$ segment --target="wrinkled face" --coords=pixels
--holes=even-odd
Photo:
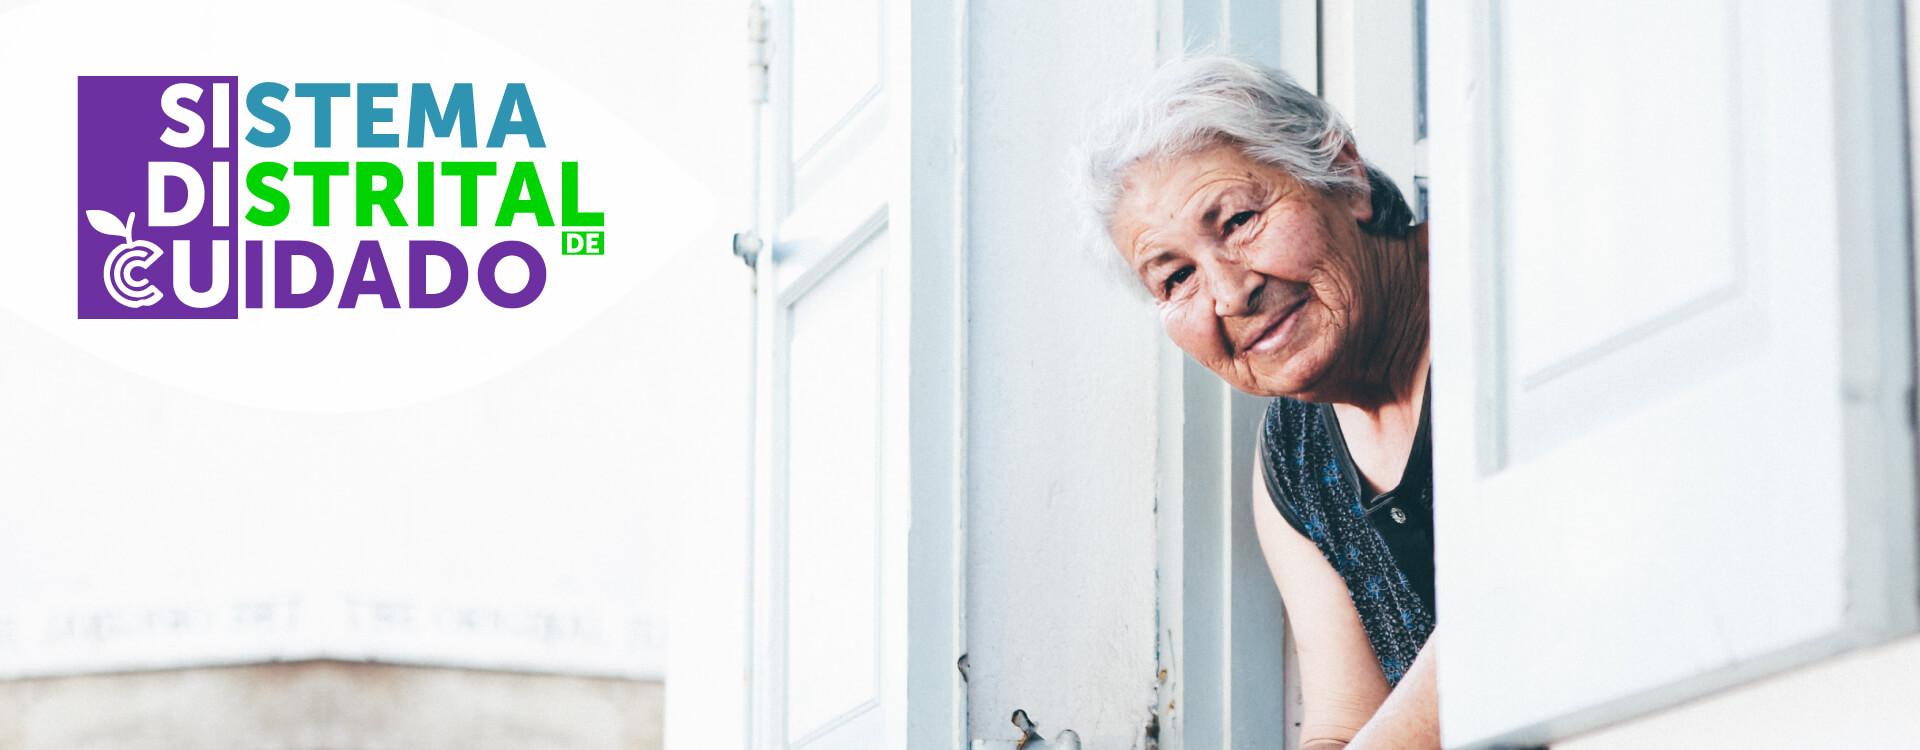
[[[1109,229],[1115,245],[1158,303],[1166,333],[1182,350],[1237,388],[1250,394],[1325,400],[1362,352],[1357,340],[1367,329],[1369,262],[1357,223],[1372,216],[1366,195],[1329,194],[1300,183],[1283,170],[1251,160],[1235,145],[1223,144],[1190,155],[1140,163],[1131,168]]]

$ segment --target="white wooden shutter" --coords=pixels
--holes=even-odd
[[[954,103],[960,37],[943,5],[857,1],[777,0],[768,6],[768,97],[761,124],[760,225],[767,239],[757,256],[757,337],[753,717],[752,747],[761,750],[952,746],[963,736],[958,658],[962,652],[960,558],[957,352],[950,343],[959,324],[953,199],[959,131]],[[935,83],[912,85],[923,74]],[[756,241],[739,247],[751,256]]]
[[[1912,368],[1898,3],[1504,2],[1436,4],[1431,16],[1434,344],[1441,712],[1447,746],[1550,739],[1914,628]]]

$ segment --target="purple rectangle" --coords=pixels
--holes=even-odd
[[[236,77],[84,76],[78,78],[78,243],[78,317],[83,318],[236,318],[238,313],[238,200],[238,107],[241,95]],[[202,210],[179,226],[155,227],[149,214],[149,176],[156,163],[178,163],[199,174]],[[170,131],[185,140],[190,126],[163,110],[163,99],[172,99],[180,110],[197,114],[201,120],[198,141],[171,146],[161,137]],[[180,178],[165,179],[166,210],[183,208],[188,190]],[[224,86],[225,144],[216,147],[216,85]],[[185,252],[190,278],[175,281],[175,270]],[[216,196],[225,195],[225,209],[216,213]],[[216,241],[225,241],[224,251],[216,258]],[[197,96],[186,86],[167,92],[178,83],[198,88]]]

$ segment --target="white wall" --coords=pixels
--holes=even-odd
[[[1880,647],[1862,650],[1552,745],[1557,750],[1605,750],[1661,747],[1769,749],[1808,748],[1883,748],[1911,746],[1920,733],[1920,714],[1913,711],[1913,697],[1920,692],[1920,638],[1910,637]]]
[[[968,187],[968,625],[971,733],[977,738],[1016,738],[1008,717],[1024,708],[1048,736],[1070,727],[1092,748],[1132,748],[1148,721],[1155,688],[1155,496],[1158,324],[1147,305],[1133,297],[1076,247],[1075,205],[1065,189],[1065,157],[1097,94],[1147,75],[1154,63],[1156,7],[1150,3],[1063,2],[1042,4],[987,0],[971,4]]]

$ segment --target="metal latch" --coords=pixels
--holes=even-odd
[[[756,233],[749,231],[735,233],[732,237],[732,253],[750,268],[757,268],[757,260],[764,247],[764,242]]]
[[[1046,740],[1038,733],[1038,725],[1031,721],[1023,709],[1016,709],[1010,720],[1021,733],[1022,737],[1018,741],[974,739],[971,746],[972,750],[1081,750],[1081,743],[1077,733],[1070,729],[1064,729],[1057,733],[1052,740]]]

